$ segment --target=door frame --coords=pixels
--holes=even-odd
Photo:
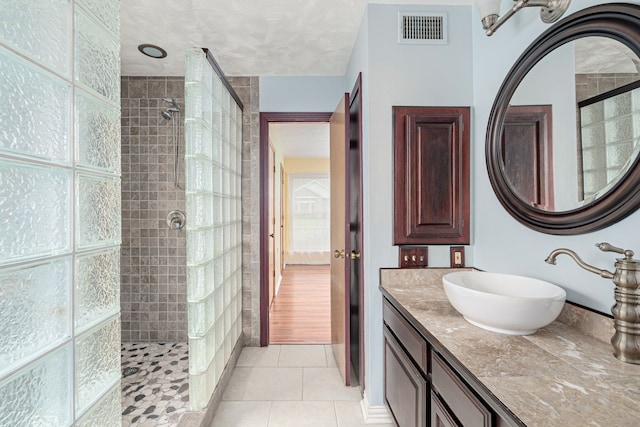
[[[259,153],[260,171],[259,178],[260,196],[259,200],[260,208],[260,252],[259,256],[260,266],[260,346],[269,346],[269,306],[268,302],[269,290],[269,281],[268,277],[269,271],[268,246],[269,242],[268,233],[268,207],[269,189],[268,185],[269,175],[268,165],[269,145],[269,124],[280,122],[329,122],[332,112],[260,112],[260,149]]]
[[[365,391],[365,348],[364,335],[365,319],[364,296],[364,277],[365,272],[364,263],[366,256],[364,248],[364,203],[363,146],[364,142],[363,137],[363,110],[362,87],[362,72],[359,72],[349,97],[349,111],[352,115],[354,107],[357,113],[357,117],[350,117],[350,124],[351,128],[350,133],[353,137],[353,127],[356,126],[358,150],[357,151],[357,159],[359,166],[359,184],[358,189],[359,193],[358,212],[358,216],[360,220],[360,231],[358,244],[360,251],[359,274],[359,320],[358,341],[359,339],[359,368],[358,377],[360,390]]]

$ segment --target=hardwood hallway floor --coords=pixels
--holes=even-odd
[[[279,291],[271,306],[270,313],[270,344],[330,344],[330,265],[288,265],[284,270]]]

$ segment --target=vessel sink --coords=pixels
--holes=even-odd
[[[545,281],[517,275],[474,271],[460,271],[443,275],[444,290],[450,303],[467,321],[479,327],[498,333],[514,335],[529,335],[554,321],[560,313],[566,298],[566,293],[561,287]]]

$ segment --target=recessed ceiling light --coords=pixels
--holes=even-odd
[[[167,52],[165,50],[158,46],[150,44],[142,44],[138,46],[138,50],[145,55],[156,59],[163,58],[167,56]]]

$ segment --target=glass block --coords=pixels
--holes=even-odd
[[[217,374],[215,370],[216,368],[214,363],[212,362],[204,372],[196,374],[190,374],[189,379],[190,388],[189,393],[190,406],[192,410],[198,410],[206,408],[209,398],[213,392],[215,387]]]
[[[196,158],[190,157],[185,160],[186,166],[186,188],[188,192],[212,192],[213,179],[212,163],[208,160],[201,158]]]
[[[589,127],[582,127],[581,138],[583,148],[586,147],[591,147],[601,145],[605,139],[605,130],[604,123],[598,123],[598,124],[587,126]]]
[[[75,107],[77,122],[76,152],[78,152],[77,165],[116,173],[120,172],[120,157],[121,133],[120,110],[104,103],[80,90],[77,90]]]
[[[220,163],[222,158],[222,139],[220,135],[219,130],[215,130],[212,135],[212,156],[214,163]]]
[[[213,256],[217,257],[223,254],[224,248],[224,226],[218,226],[214,228],[213,235]]]
[[[186,118],[203,120],[207,125],[211,125],[212,121],[212,100],[204,84],[196,82],[187,82],[185,85],[185,110]]]
[[[89,11],[95,18],[98,21],[106,27],[111,32],[114,37],[119,37],[120,31],[120,1],[89,0],[76,0],[78,4],[79,4]]]
[[[213,225],[213,197],[211,194],[197,193],[188,193],[186,198],[187,206],[187,227],[192,228],[196,228],[209,227]]]
[[[33,427],[68,426],[73,423],[72,412],[73,405],[72,390],[72,371],[71,344],[68,344],[45,358],[10,377],[0,383],[0,410],[2,425],[7,426]]]
[[[69,62],[72,30],[70,17],[71,4],[70,0],[40,0],[22,1],[0,0],[0,8],[3,17],[0,21],[0,40],[34,60],[65,76],[70,76]]]
[[[66,82],[37,68],[31,64],[0,48],[0,91],[2,95],[4,107],[0,111],[0,121],[2,128],[0,135],[0,151],[42,159],[63,164],[70,164],[70,131],[71,86]]]
[[[591,195],[597,192],[606,186],[607,182],[607,178],[606,171],[600,170],[594,171],[585,171],[583,174],[583,184],[585,196]]]
[[[120,377],[120,323],[119,318],[115,318],[102,326],[83,335],[76,340],[76,415],[81,414],[96,397],[104,392],[114,384]]]
[[[213,257],[213,242],[212,229],[207,229],[187,230],[187,259],[190,264],[198,264],[203,263],[209,260]]]
[[[223,282],[224,278],[224,264],[223,257],[219,256],[214,259],[214,288],[218,288]]]
[[[185,82],[200,82],[204,84],[208,92],[212,92],[213,76],[213,71],[209,63],[203,50],[199,48],[191,48],[186,50],[185,69]]]
[[[605,132],[606,144],[614,142],[621,142],[631,140],[633,139],[633,123],[632,116],[625,116],[605,121]]]
[[[627,92],[604,100],[605,119],[608,119],[630,114],[632,110],[632,106],[631,93]]]
[[[611,169],[619,170],[630,160],[633,150],[633,146],[630,140],[628,143],[619,144],[613,145],[608,145],[606,148],[607,156],[607,167]]]
[[[590,124],[602,122],[604,119],[604,105],[601,101],[593,104],[586,106],[580,109],[581,113],[581,122],[582,126],[590,125]]]
[[[120,45],[115,38],[98,26],[83,12],[77,10],[75,17],[75,71],[76,81],[85,85],[111,101],[119,106],[120,98]]]
[[[77,427],[119,427],[122,425],[121,386],[119,381],[107,394],[84,415],[76,424]]]
[[[120,243],[121,229],[121,203],[120,180],[115,178],[105,178],[81,174],[77,174],[77,192],[78,208],[76,220],[76,228],[77,232],[76,243],[78,248],[113,245]]]
[[[188,295],[188,301],[198,301],[202,299],[214,289],[214,269],[215,265],[213,261],[210,261],[204,264],[193,265],[187,266]]]
[[[219,138],[222,138],[222,123],[223,111],[219,101],[214,99],[212,106],[213,109],[212,114],[212,128],[215,134],[217,134]]]
[[[214,163],[213,164],[213,185],[212,189],[215,195],[216,194],[222,194],[223,190],[222,173],[222,168],[220,164]]]
[[[582,150],[582,154],[583,170],[591,170],[602,169],[606,168],[607,158],[606,160],[605,150],[604,146],[600,147],[596,147],[584,149]]]
[[[210,328],[204,337],[190,337],[189,342],[189,372],[192,374],[199,374],[206,370],[209,365],[210,364],[215,352],[216,345],[215,328]]]
[[[213,159],[212,144],[212,139],[211,128],[202,121],[198,120],[187,120],[185,124],[185,134],[186,148],[185,155],[188,157],[193,157],[197,156],[204,157],[208,159]]]
[[[188,317],[189,319],[188,324],[189,336],[193,338],[202,337],[205,335],[211,326],[216,315],[215,310],[213,296],[213,292],[204,299],[200,301],[188,303]]]
[[[76,258],[75,297],[75,328],[81,328],[109,315],[115,314],[119,311],[120,297],[120,250],[110,250],[95,254],[80,256]]]
[[[0,271],[0,375],[17,366],[21,361],[57,344],[70,337],[69,322],[71,315],[70,303],[71,275],[71,257],[49,263],[29,265],[18,268]]]
[[[70,251],[71,197],[71,171],[31,166],[21,163],[12,163],[0,161],[0,216],[3,226],[3,237],[0,241],[0,265],[22,260],[63,253]]]
[[[636,112],[640,111],[640,88],[636,88],[631,91],[632,101],[632,109],[635,113]]]

